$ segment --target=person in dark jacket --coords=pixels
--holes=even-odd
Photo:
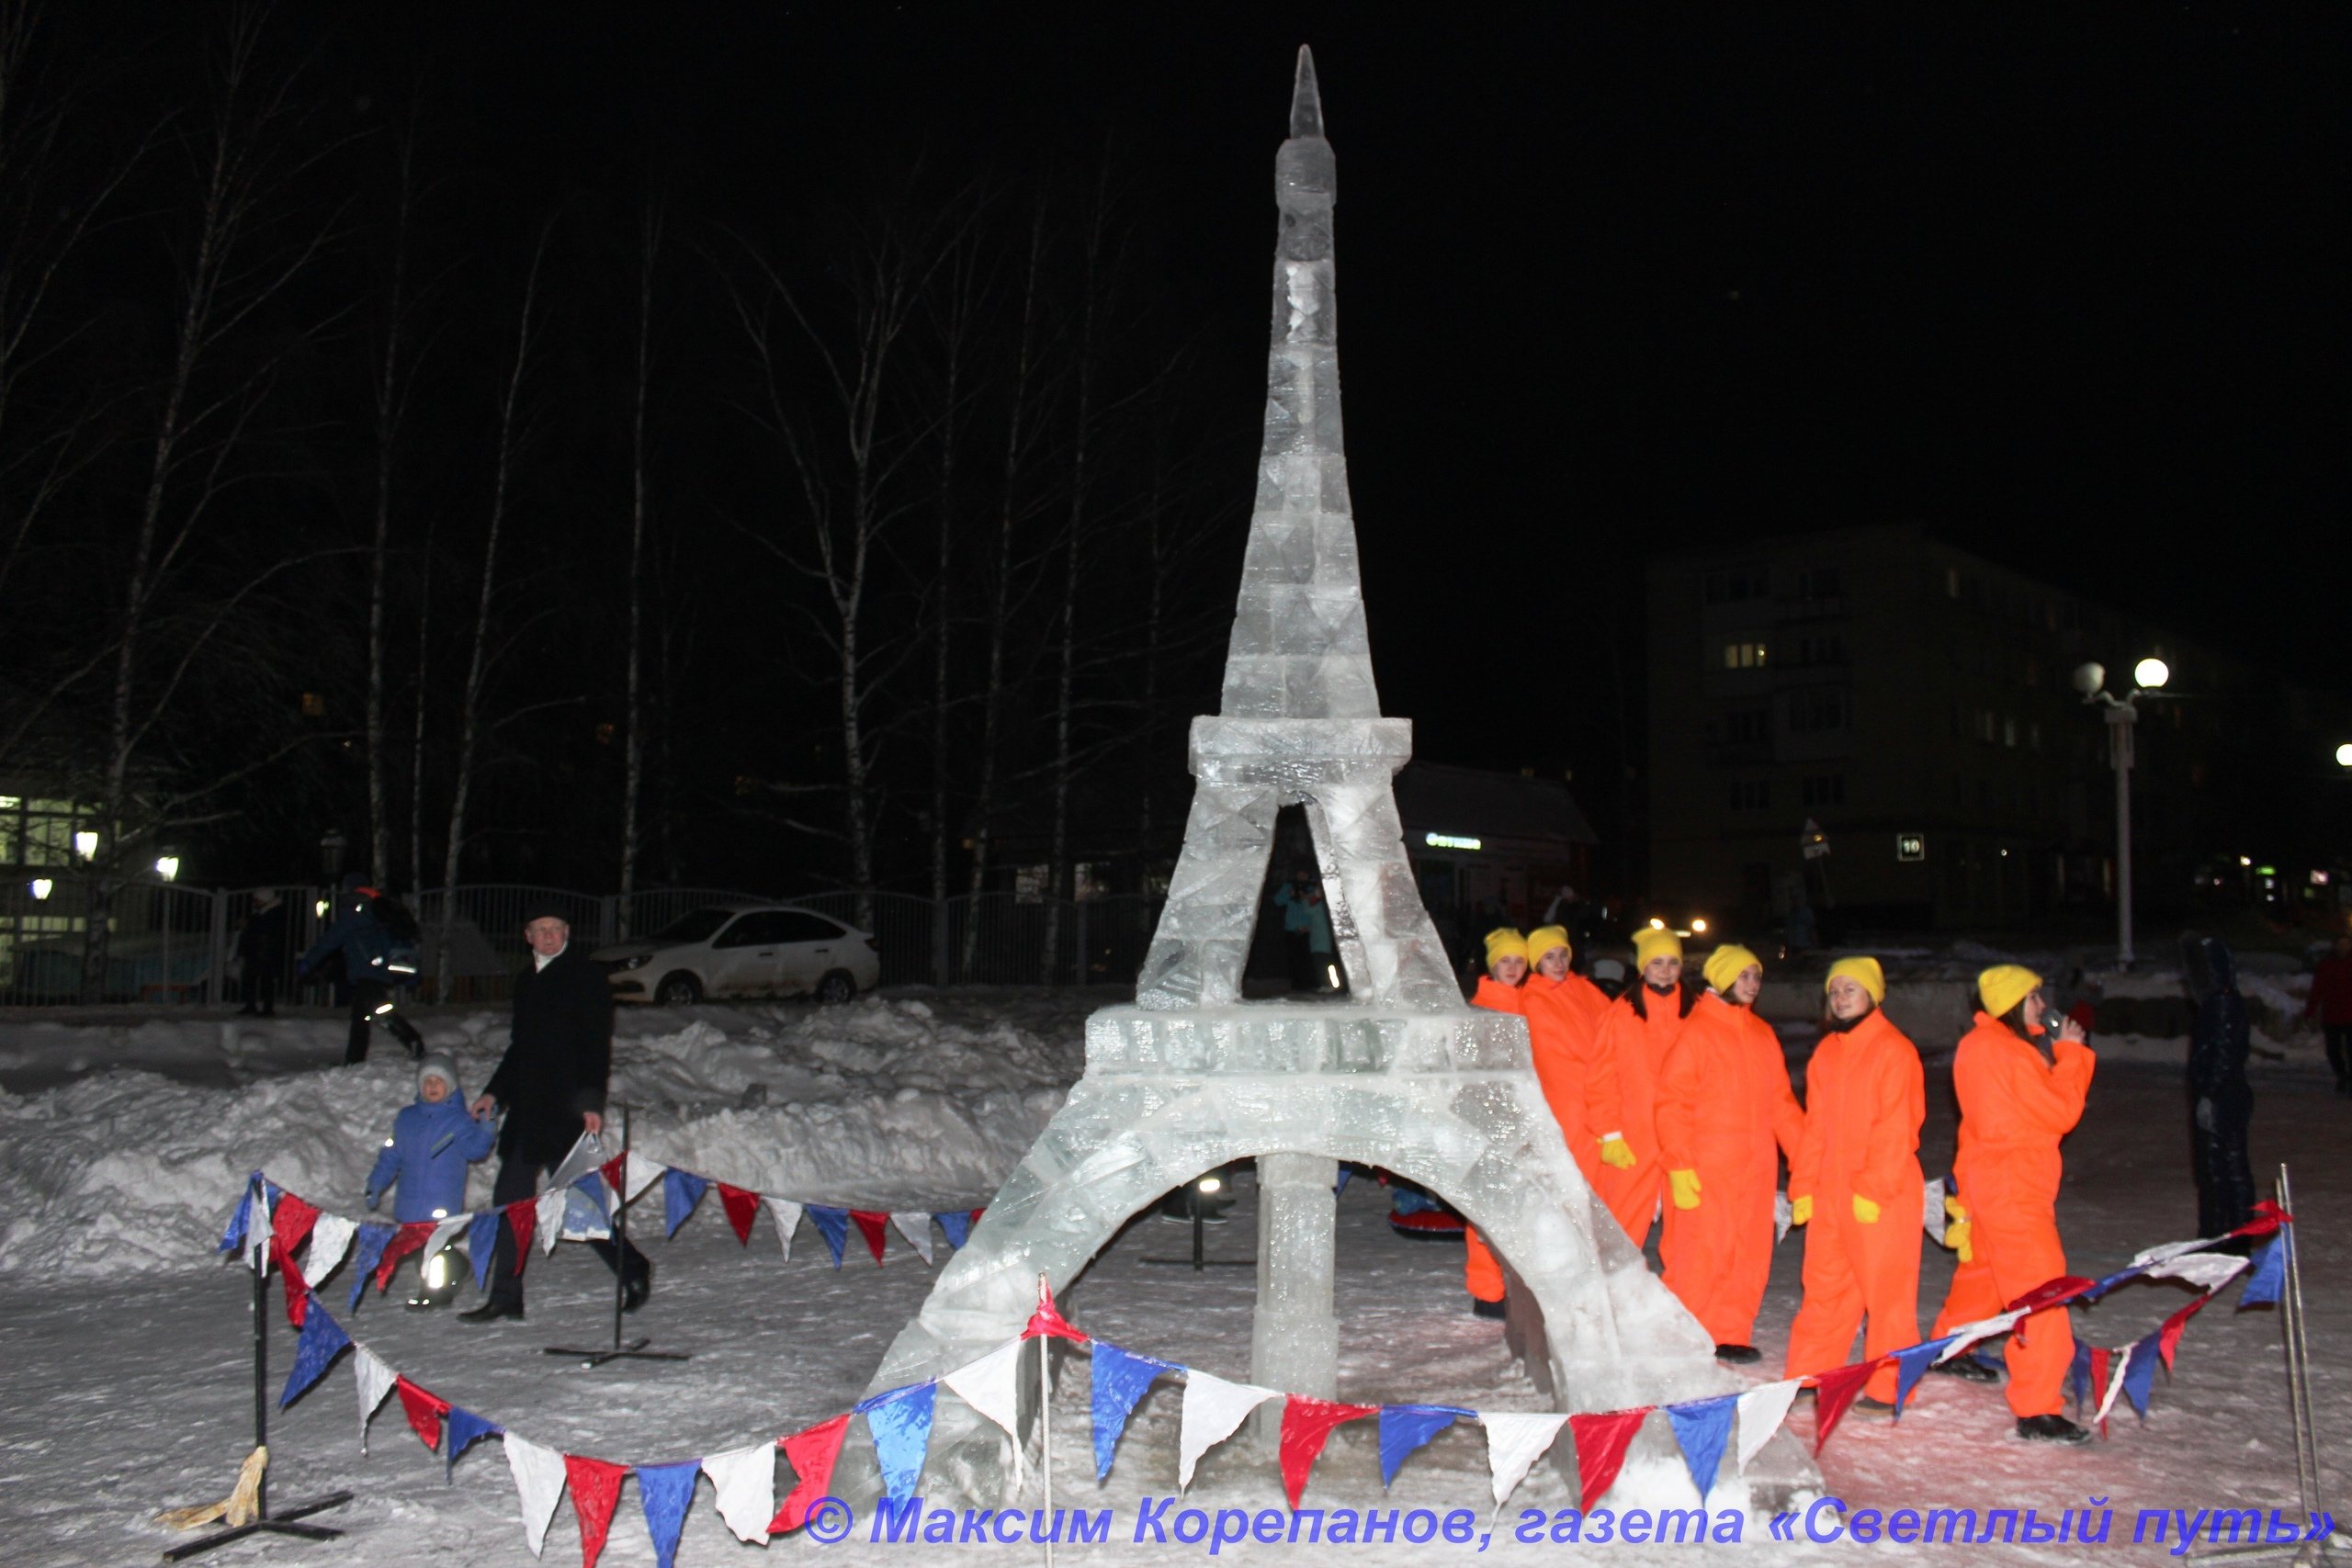
[[[238,932],[237,945],[243,995],[241,1015],[269,1017],[275,1015],[275,1000],[288,951],[288,919],[285,905],[275,889],[262,888],[254,892],[252,907]]]
[[[2324,1030],[2327,1057],[2339,1095],[2352,1095],[2352,936],[2339,935],[2333,942],[2330,955],[2317,964],[2305,1009],[2305,1017],[2316,1017]]]
[[[2234,955],[2222,940],[2190,933],[2183,937],[2184,967],[2195,1006],[2188,1074],[2193,1168],[2199,1196],[2199,1234],[2217,1236],[2247,1222],[2256,1195],[2246,1146],[2252,1099],[2246,1070],[2249,1050],[2249,1025],[2244,999],[2236,988]]]
[[[345,874],[339,890],[335,918],[316,942],[296,963],[298,982],[333,955],[339,954],[352,997],[345,1066],[357,1065],[367,1058],[370,1026],[382,1027],[401,1042],[413,1060],[422,1060],[425,1048],[422,1035],[397,1010],[405,991],[416,982],[417,971],[412,963],[399,975],[393,936],[377,912],[378,890],[364,886],[357,874]]]
[[[524,931],[534,963],[514,982],[510,1046],[472,1109],[478,1117],[502,1106],[506,1113],[497,1146],[502,1161],[493,1190],[492,1204],[502,1206],[533,1197],[542,1178],[563,1160],[583,1132],[601,1133],[610,1064],[615,1004],[604,971],[571,942],[569,924],[560,908],[537,907],[528,911]],[[501,1224],[485,1303],[460,1316],[475,1323],[524,1315],[523,1292],[511,1227]],[[650,1294],[651,1264],[633,1245],[599,1241],[590,1243],[624,1279],[626,1309],[634,1310]]]

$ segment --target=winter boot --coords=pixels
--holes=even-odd
[[[2086,1443],[2091,1439],[2092,1433],[2058,1415],[2052,1414],[2021,1418],[2017,1423],[2018,1435],[2023,1439],[2072,1445]]]

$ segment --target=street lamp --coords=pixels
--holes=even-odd
[[[2134,689],[2120,699],[2105,690],[2106,669],[2097,662],[2086,662],[2075,671],[2072,682],[2086,705],[2103,705],[2110,743],[2110,760],[2116,777],[2118,854],[2117,899],[2120,966],[2129,971],[2136,959],[2133,947],[2130,779],[2133,762],[2133,731],[2138,716],[2136,705],[2141,696],[2153,694],[2168,682],[2170,671],[2164,660],[2151,657],[2140,660],[2134,669]]]
[[[2342,768],[2352,769],[2352,741],[2337,745],[2334,754],[2336,763]]]
[[[158,858],[154,863],[155,872],[163,881],[168,883],[175,881],[182,862],[176,854],[166,854]]]

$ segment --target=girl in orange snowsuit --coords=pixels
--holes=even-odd
[[[1530,933],[1527,942],[1533,965],[1522,991],[1534,1068],[1547,1104],[1577,1165],[1589,1185],[1597,1188],[1600,1169],[1598,1143],[1587,1135],[1589,1085],[1594,1070],[1593,1037],[1610,999],[1599,987],[1572,970],[1573,950],[1565,928],[1552,925]]]
[[[1681,942],[1671,931],[1652,928],[1635,935],[1637,983],[1608,1006],[1594,1033],[1593,1069],[1587,1082],[1587,1141],[1599,1153],[1600,1198],[1637,1248],[1645,1247],[1660,1203],[1665,1179],[1658,1158],[1655,1122],[1656,1085],[1665,1061],[1696,998],[1679,985],[1682,963]]]
[[[1803,1301],[1791,1332],[1784,1377],[1822,1371],[1849,1360],[1856,1330],[1864,1327],[1864,1354],[1871,1358],[1917,1343],[1917,1286],[1923,1237],[1913,1223],[1925,1180],[1917,1155],[1925,1108],[1923,1066],[1914,1044],[1878,1010],[1886,990],[1883,970],[1875,958],[1851,957],[1834,964],[1824,985],[1831,1004],[1828,1027],[1808,1065],[1805,1125],[1788,1183],[1794,1223],[1806,1225]],[[1897,1370],[1889,1363],[1866,1383],[1863,1397],[1891,1406],[1897,1388]]]
[[[1775,1235],[1774,1210],[1780,1153],[1794,1158],[1804,1124],[1777,1035],[1751,1010],[1761,981],[1760,963],[1746,948],[1726,944],[1711,954],[1703,972],[1710,989],[1698,999],[1668,1055],[1657,1086],[1655,1121],[1659,1156],[1670,1187],[1662,1245],[1665,1283],[1704,1325],[1724,1359],[1745,1362],[1758,1359],[1749,1340],[1769,1278]]]
[[[1984,1008],[1958,1046],[1951,1073],[1961,1114],[1954,1173],[1959,1190],[1947,1243],[1960,1247],[1962,1258],[1932,1332],[1937,1337],[1963,1324],[1998,1315],[2009,1303],[2067,1271],[2053,1209],[2063,1172],[2059,1144],[2082,1116],[2096,1062],[2078,1024],[2067,1021],[2045,1055],[2027,1036],[2046,1036],[2041,977],[2018,965],[1986,969],[1978,984]],[[2074,1442],[2089,1436],[2057,1414],[2075,1345],[2067,1309],[2060,1304],[2025,1317],[2007,1344],[2007,1401],[2024,1438]]]
[[[1528,945],[1516,929],[1506,927],[1488,932],[1485,939],[1487,973],[1480,976],[1471,1000],[1473,1006],[1523,1016],[1526,1010],[1526,996],[1521,986],[1529,974]],[[1500,1264],[1472,1227],[1465,1226],[1464,1284],[1473,1299],[1473,1311],[1481,1316],[1500,1317],[1507,1286]]]

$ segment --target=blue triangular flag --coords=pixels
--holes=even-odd
[[[484,1417],[453,1404],[445,1418],[445,1478],[452,1475],[456,1461],[472,1443],[486,1436],[503,1435],[503,1428]]]
[[[2146,1273],[2147,1265],[2133,1265],[2100,1280],[2081,1298],[2086,1303],[2093,1303],[2117,1286]]]
[[[650,1533],[659,1568],[673,1568],[677,1546],[700,1472],[700,1460],[636,1467],[641,1504]]]
[[[2286,1234],[2283,1229],[2256,1257],[2238,1302],[2239,1310],[2257,1305],[2276,1303],[2279,1298],[2284,1278]]]
[[[1099,1337],[1093,1341],[1091,1361],[1091,1420],[1098,1480],[1108,1478],[1115,1448],[1134,1407],[1155,1377],[1164,1372],[1181,1370],[1176,1363],[1135,1354]]]
[[[1334,1190],[1335,1198],[1342,1194],[1352,1175],[1352,1167],[1342,1163],[1339,1168]]]
[[[601,1222],[609,1226],[611,1220],[607,1189],[599,1172],[591,1172],[575,1179],[571,1185],[585,1200]]]
[[[2130,1359],[2122,1378],[2122,1390],[2137,1415],[2143,1420],[2146,1415],[2154,1374],[2159,1360],[2158,1334],[2153,1333],[2131,1346],[2128,1354]]]
[[[1899,1420],[1904,1405],[1928,1367],[1943,1350],[1950,1347],[1956,1336],[1947,1336],[1895,1353],[1897,1371],[1897,1385],[1894,1403],[1894,1418]]]
[[[2088,1393],[2091,1367],[2091,1346],[2078,1338],[2068,1372],[2068,1382],[2078,1416],[2085,1407]]]
[[[478,1290],[487,1289],[488,1275],[498,1238],[503,1212],[495,1208],[475,1214],[467,1232],[467,1248]]]
[[[942,1228],[952,1249],[960,1250],[967,1240],[972,1221],[969,1210],[935,1213],[933,1217]]]
[[[1383,1404],[1378,1414],[1378,1441],[1384,1490],[1388,1486],[1406,1458],[1458,1419],[1474,1417],[1476,1413],[1465,1408],[1430,1404]]]
[[[353,1285],[349,1305],[356,1311],[367,1284],[380,1262],[385,1250],[397,1233],[398,1226],[369,1222],[360,1224],[353,1269]]]
[[[1731,1394],[1667,1407],[1672,1430],[1702,1504],[1712,1489],[1736,1413],[1739,1395]]]
[[[808,1204],[804,1211],[820,1231],[831,1252],[834,1267],[838,1269],[842,1261],[849,1224],[848,1210]]]
[[[662,1179],[666,1231],[665,1236],[672,1236],[692,1213],[709,1185],[706,1179],[674,1168],[664,1170]]]
[[[221,1254],[235,1252],[242,1247],[246,1234],[247,1216],[252,1194],[248,1189],[237,1201],[228,1220],[217,1249]]]
[[[902,1502],[910,1497],[920,1478],[933,1423],[936,1392],[935,1382],[927,1382],[889,1391],[860,1402],[853,1413],[865,1416],[887,1492],[893,1501]]]
[[[314,1296],[308,1305],[293,1360],[280,1398],[280,1410],[286,1408],[322,1376],[344,1348],[352,1344],[349,1335],[329,1315]]]

